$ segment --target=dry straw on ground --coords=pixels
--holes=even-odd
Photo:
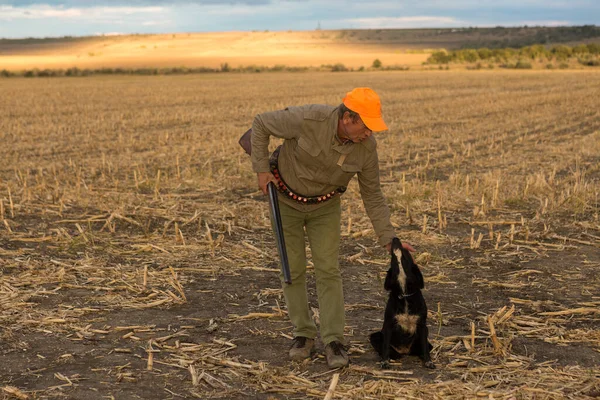
[[[6,398],[360,398],[383,399],[406,398],[582,399],[600,396],[600,302],[597,272],[600,261],[599,182],[600,174],[600,74],[589,72],[525,73],[475,72],[467,73],[411,73],[218,76],[12,80],[2,81],[0,128],[0,310],[1,390]],[[337,104],[345,91],[358,85],[370,85],[380,93],[390,132],[378,135],[382,185],[401,238],[415,244],[426,282],[430,334],[437,370],[429,373],[411,358],[395,364],[392,370],[381,370],[367,340],[368,333],[381,327],[385,298],[382,283],[388,256],[377,246],[354,181],[343,198],[342,255],[351,368],[328,371],[321,353],[301,364],[284,359],[292,333],[277,276],[277,256],[270,231],[265,200],[257,190],[248,159],[237,146],[237,139],[258,112],[311,102]],[[312,263],[309,258],[311,306],[318,319]]]

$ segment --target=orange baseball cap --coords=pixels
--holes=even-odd
[[[360,117],[366,126],[372,131],[383,131],[388,129],[388,128],[382,117],[380,97],[372,89],[365,87],[358,87],[347,93],[343,100],[343,104],[351,110],[359,114]]]

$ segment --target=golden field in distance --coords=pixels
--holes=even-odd
[[[317,67],[342,63],[347,68],[369,68],[375,59],[379,59],[385,67],[391,66],[418,67],[426,60],[432,51],[443,48],[450,50],[465,47],[520,47],[534,43],[556,43],[573,44],[597,40],[597,29],[593,27],[533,28],[498,28],[347,30],[221,32],[217,33],[175,33],[169,34],[80,37],[37,39],[31,38],[14,40],[0,39],[0,69],[15,71],[29,69],[65,69],[75,67],[82,69],[121,68],[141,68],[196,67],[217,68],[226,63],[233,68],[253,66],[273,67],[280,64],[289,67]]]
[[[308,32],[235,32],[147,35],[93,37],[74,40],[58,40],[54,42],[38,44],[28,44],[12,48],[4,45],[4,51],[0,51],[0,69],[15,70],[36,68],[43,69],[54,69],[75,67],[93,69],[97,68],[190,67],[218,68],[225,62],[234,67],[253,65],[266,66],[284,65],[294,67],[317,67],[323,64],[342,63],[350,68],[370,67],[373,61],[378,58],[386,65],[419,65],[428,58],[430,53],[408,54],[406,45],[396,40],[379,42],[374,35],[372,39],[341,40],[339,32],[312,31]]]

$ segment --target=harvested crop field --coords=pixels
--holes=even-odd
[[[600,74],[596,72],[437,71],[431,72],[219,74],[142,77],[127,76],[0,80],[0,317],[0,397],[26,399],[324,398],[332,387],[332,398],[381,399],[405,398],[444,399],[586,399],[600,397]],[[413,244],[426,281],[424,295],[429,307],[429,328],[437,370],[425,370],[418,359],[407,358],[383,371],[368,343],[368,333],[381,328],[386,297],[382,286],[389,257],[376,242],[354,181],[342,198],[342,273],[344,281],[350,368],[328,371],[320,344],[316,357],[301,364],[286,360],[291,331],[278,277],[277,251],[269,227],[267,201],[258,191],[250,162],[236,142],[258,112],[307,103],[339,104],[344,93],[356,86],[371,86],[380,94],[390,132],[377,134],[382,184],[400,238]],[[312,270],[309,264],[309,293],[317,320],[318,312]]]

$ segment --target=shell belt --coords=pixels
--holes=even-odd
[[[280,145],[273,153],[270,158],[270,169],[277,181],[277,187],[279,191],[285,195],[285,196],[302,204],[317,204],[322,203],[335,197],[336,195],[344,193],[346,191],[346,187],[340,187],[326,194],[315,196],[307,196],[296,193],[286,184],[281,175],[278,168],[278,157],[281,147]]]

